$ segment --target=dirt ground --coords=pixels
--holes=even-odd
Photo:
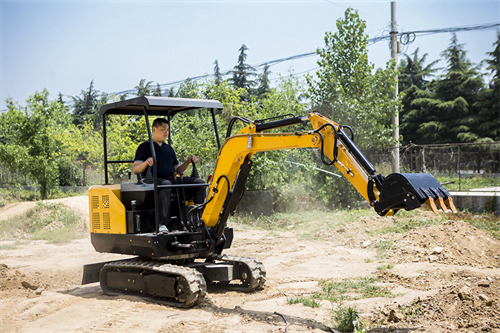
[[[374,213],[373,217],[361,219],[336,230],[327,230],[315,239],[303,240],[292,230],[284,232],[270,232],[234,225],[235,235],[232,248],[224,253],[253,256],[262,260],[267,270],[267,281],[263,290],[248,294],[221,290],[209,289],[209,294],[199,305],[186,310],[150,303],[135,297],[112,297],[104,295],[98,284],[81,285],[82,265],[90,263],[125,258],[119,255],[95,253],[88,237],[60,245],[49,244],[43,241],[31,241],[12,250],[0,250],[0,332],[291,332],[323,332],[332,326],[332,312],[339,304],[322,301],[320,308],[310,308],[301,304],[287,305],[287,297],[308,295],[319,290],[318,281],[322,279],[340,280],[365,276],[377,276],[381,278],[381,284],[398,296],[391,298],[381,297],[341,302],[343,306],[351,305],[357,307],[366,326],[377,327],[367,329],[368,332],[500,332],[500,241],[462,221],[463,216],[459,213],[443,223],[415,229],[405,234],[387,234],[370,236],[370,231],[392,224],[393,218],[380,218]],[[388,240],[395,242],[387,253],[385,264],[391,264],[394,268],[387,270],[376,270],[380,264],[375,245]],[[88,199],[84,196],[60,199],[88,216]],[[29,203],[0,207],[0,224],[7,214],[17,214],[28,208]],[[418,214],[419,219],[430,219],[432,213],[423,211]],[[0,245],[10,243],[2,240]]]

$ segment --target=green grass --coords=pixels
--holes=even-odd
[[[311,296],[303,297],[293,297],[287,298],[287,304],[296,304],[300,303],[306,306],[313,307],[319,307],[322,300],[327,300],[333,303],[337,303],[346,300],[354,300],[378,297],[393,297],[397,296],[388,289],[375,284],[381,280],[375,277],[361,277],[353,280],[350,279],[338,281],[326,280],[321,280],[318,284],[322,291],[313,293]]]
[[[335,329],[344,332],[361,332],[363,326],[359,318],[359,314],[358,310],[354,307],[345,307],[339,306],[337,309],[333,310],[333,314],[332,318],[336,324],[335,325]]]
[[[369,258],[365,258],[364,261],[365,263],[369,263],[373,261],[373,260]]]
[[[384,265],[376,267],[377,270],[379,270],[383,271],[392,269],[394,266],[395,265],[388,264],[386,265]]]
[[[387,250],[391,248],[393,244],[393,241],[387,240],[382,240],[374,245],[377,250],[377,254],[376,256],[379,261],[385,259],[385,257]]]
[[[414,304],[411,306],[406,306],[398,307],[398,311],[404,315],[405,317],[405,319],[417,319],[422,309],[420,305],[418,304]]]
[[[483,221],[480,219],[473,219],[475,220],[470,220],[466,222],[477,228],[486,232],[496,238],[500,240],[500,221],[495,221],[491,222],[487,221]]]
[[[380,234],[395,233],[401,234],[409,231],[416,228],[423,227],[427,225],[433,225],[441,223],[447,220],[449,218],[445,215],[436,215],[430,219],[427,218],[423,219],[419,217],[419,213],[416,209],[411,211],[399,210],[397,214],[393,219],[393,223],[389,226],[386,226],[382,228],[371,231],[370,234],[372,236]]]
[[[25,190],[22,186],[16,185],[15,187],[8,189],[4,188],[0,188],[0,208],[10,203],[25,201],[34,201],[41,200],[40,191],[35,191]],[[81,195],[85,195],[88,193],[80,193],[71,191],[63,192],[58,189],[49,194],[48,199],[52,199],[61,198],[71,197]]]
[[[51,203],[37,202],[36,206],[27,212],[23,214],[11,217],[0,223],[0,235],[2,239],[23,239],[46,240],[51,243],[56,243],[67,242],[83,235],[86,226],[80,214],[61,203]]]
[[[475,176],[470,178],[460,178],[460,187],[459,184],[459,177],[440,177],[436,177],[436,178],[440,184],[452,181],[454,181],[454,183],[447,184],[443,186],[449,191],[458,190],[463,190],[461,191],[479,188],[495,186],[500,186],[500,178],[490,177]]]
[[[307,297],[287,297],[287,304],[292,305],[301,303],[305,306],[311,307],[314,308],[320,307],[320,305],[321,305],[319,301],[313,298]]]
[[[317,233],[329,229],[334,229],[367,216],[374,216],[373,209],[355,209],[353,210],[323,211],[319,210],[289,213],[275,213],[268,217],[262,215],[258,217],[251,215],[236,215],[230,218],[230,222],[246,226],[263,230],[278,231],[296,230],[302,239],[315,239],[323,237]]]
[[[8,244],[0,245],[0,250],[11,250],[18,249],[16,248],[20,245],[24,245],[29,244],[29,241],[21,241],[17,240],[13,243]]]
[[[35,191],[31,191],[25,190],[21,186],[17,186],[11,189],[0,188],[0,207],[4,206],[7,204],[22,201],[34,201],[40,199],[40,193]]]

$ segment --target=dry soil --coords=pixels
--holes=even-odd
[[[338,229],[322,231],[307,240],[300,239],[294,230],[283,232],[271,232],[234,225],[235,235],[232,248],[226,251],[231,254],[253,256],[262,260],[267,270],[267,282],[263,290],[247,294],[210,288],[206,298],[197,306],[184,310],[151,303],[135,297],[112,297],[104,295],[98,284],[80,285],[83,264],[125,258],[121,255],[95,253],[88,237],[60,245],[49,244],[43,241],[33,241],[10,250],[0,250],[0,332],[285,332],[322,332],[333,326],[331,311],[340,305],[323,300],[319,308],[287,304],[287,297],[306,296],[319,290],[318,283],[321,279],[343,280],[366,276],[377,276],[381,278],[381,284],[398,296],[391,298],[379,297],[342,302],[343,306],[356,306],[369,332],[500,332],[500,241],[464,222],[461,214],[452,215],[446,222],[415,229],[405,234],[376,235],[372,231],[393,223],[393,218],[380,218],[374,213],[373,217],[361,219]],[[381,270],[376,245],[389,239],[394,245],[386,252],[387,258],[383,265],[391,264],[393,269]],[[87,215],[88,203],[86,196],[61,200]],[[18,214],[31,205],[24,203],[0,208],[0,221],[7,215]],[[417,219],[432,219],[431,212],[420,211]],[[1,241],[1,246],[14,241]],[[281,315],[289,322],[287,327]]]

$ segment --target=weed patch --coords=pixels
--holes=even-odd
[[[292,297],[288,298],[287,296],[287,304],[291,304],[290,305],[302,303],[305,307],[306,306],[314,308],[320,307],[320,305],[321,305],[319,301],[313,298],[307,297]]]
[[[362,329],[362,324],[359,319],[359,314],[358,310],[354,307],[345,307],[339,306],[337,309],[333,310],[333,316],[332,318],[335,322],[335,329],[336,329],[342,332],[360,332]]]
[[[367,216],[373,216],[373,210],[369,209],[355,209],[353,210],[325,211],[318,210],[290,213],[275,213],[270,216],[262,216],[256,217],[252,215],[244,215],[238,214],[230,219],[230,222],[263,230],[279,231],[294,230],[298,231],[301,239],[317,239],[322,237],[321,232],[327,229],[334,229]]]
[[[381,260],[385,259],[386,254],[387,250],[391,248],[393,244],[393,241],[385,240],[383,240],[375,244],[375,248],[377,249],[377,256],[376,254],[377,259]]]
[[[388,264],[386,265],[384,265],[376,267],[377,271],[378,270],[384,271],[392,269],[394,266],[395,265]]]
[[[50,203],[38,202],[37,205],[26,213],[9,218],[0,224],[0,234],[2,238],[46,240],[52,243],[66,242],[81,236],[85,230],[86,226],[80,214],[61,203]]]
[[[287,304],[296,304],[301,303],[305,305],[305,306],[316,307],[320,305],[320,301],[327,300],[333,303],[337,303],[346,300],[353,300],[377,297],[393,297],[397,296],[388,289],[375,284],[381,280],[375,277],[363,277],[353,280],[343,280],[339,281],[325,280],[321,280],[318,284],[321,289],[321,292],[316,292],[307,297],[297,297],[287,298]]]

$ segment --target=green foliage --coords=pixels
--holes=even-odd
[[[405,91],[405,111],[402,116],[402,130],[406,142],[412,141],[414,143],[420,144],[462,142],[476,142],[484,138],[484,132],[480,129],[482,124],[488,120],[474,110],[474,104],[477,100],[478,94],[485,87],[478,67],[467,59],[463,44],[459,44],[456,35],[453,35],[449,47],[440,54],[446,59],[448,66],[443,75],[422,87],[412,86]],[[402,70],[408,71],[407,67]],[[425,74],[425,69],[421,70]],[[423,57],[420,62],[424,61]]]
[[[337,19],[337,32],[333,33],[329,32],[325,34],[325,48],[316,50],[321,59],[317,62],[320,68],[316,73],[317,81],[310,76],[306,78],[309,87],[307,95],[311,100],[312,104],[323,114],[339,124],[352,126],[356,133],[356,144],[362,148],[375,147],[385,147],[393,144],[392,133],[393,129],[390,124],[391,118],[400,109],[400,101],[395,101],[393,97],[396,83],[396,73],[393,62],[388,62],[385,69],[378,69],[372,74],[374,66],[368,62],[367,40],[368,36],[364,33],[366,26],[354,9],[350,8],[345,11],[344,19]]]
[[[419,49],[418,47],[412,54],[413,58],[406,54],[406,58],[401,59],[399,67],[398,84],[400,92],[403,92],[412,86],[414,86],[419,89],[423,89],[429,81],[425,78],[432,76],[437,70],[437,68],[433,68],[440,60],[436,60],[425,66],[424,64],[426,60],[428,54],[426,52],[420,59],[418,55]]]
[[[384,271],[392,269],[394,266],[395,265],[388,264],[386,265],[384,265],[376,267],[377,270]]]
[[[214,62],[214,82],[216,86],[220,84],[221,83],[223,79],[222,80],[222,75],[220,71],[220,67],[219,66],[217,58]]]
[[[36,206],[27,212],[23,214],[8,218],[0,224],[0,234],[2,238],[19,238],[41,240],[45,240],[54,243],[66,242],[82,235],[85,230],[84,223],[80,214],[61,203],[37,202]]]
[[[80,96],[72,96],[73,102],[73,124],[81,128],[87,121],[92,121],[96,129],[100,129],[101,123],[101,118],[99,114],[99,110],[102,105],[108,103],[108,94],[104,93],[100,94],[99,91],[94,89],[94,83],[92,79],[89,87],[85,90],[82,90]],[[63,101],[60,97],[58,101]]]
[[[476,101],[473,106],[475,116],[467,120],[477,127],[477,130],[482,138],[488,138],[495,141],[500,141],[500,115],[499,117],[500,104],[500,31],[497,31],[497,39],[493,45],[494,51],[486,53],[492,58],[484,60],[487,65],[486,69],[494,76],[487,89],[482,89],[479,93]]]
[[[287,304],[292,305],[301,303],[305,306],[311,307],[312,308],[316,308],[321,306],[320,302],[318,300],[308,297],[287,297]]]
[[[256,90],[256,93],[257,97],[261,99],[266,97],[266,96],[270,91],[271,90],[270,85],[269,75],[272,73],[269,69],[269,65],[265,64],[264,66],[263,73],[258,75],[258,79],[257,82],[258,86]]]
[[[301,238],[311,239],[315,239],[328,236],[321,236],[321,232],[326,230],[338,228],[350,222],[355,221],[367,216],[372,216],[375,214],[372,209],[367,209],[327,211],[312,209],[291,213],[289,212],[275,213],[270,216],[246,216],[238,214],[230,218],[230,222],[246,225],[256,228],[267,230],[294,230],[299,234]]]
[[[340,306],[333,311],[333,318],[336,323],[335,328],[336,329],[342,332],[359,332],[362,328],[362,324],[359,320],[359,314],[358,310],[354,307],[344,307]]]
[[[34,201],[40,199],[40,193],[38,192],[25,190],[22,186],[17,185],[9,189],[5,188],[0,188],[0,207],[10,203],[22,201]]]
[[[404,315],[405,319],[405,320],[410,319],[417,319],[422,309],[421,305],[417,304],[413,304],[412,306],[399,306],[397,309],[400,313]]]
[[[65,107],[56,101],[49,101],[49,92],[44,89],[41,93],[37,92],[28,98],[26,107],[21,107],[10,99],[7,100],[8,111],[0,114],[0,132],[4,133],[5,144],[0,145],[0,161],[11,171],[19,170],[30,178],[36,180],[40,186],[42,198],[46,198],[59,184],[59,166],[75,158],[71,151],[67,149],[66,139],[63,134],[67,129],[73,128],[70,115]]]
[[[246,51],[250,49],[243,43],[239,50],[238,63],[231,72],[233,77],[230,80],[231,83],[236,89],[241,88],[245,89],[248,94],[243,95],[244,99],[248,99],[250,93],[252,88],[257,83],[249,78],[255,75],[255,69],[250,65],[246,63],[247,56]]]
[[[141,97],[146,96],[150,96],[152,95],[154,90],[153,87],[153,81],[150,81],[146,82],[146,79],[141,79],[138,85],[134,87],[137,91],[136,94]]]

